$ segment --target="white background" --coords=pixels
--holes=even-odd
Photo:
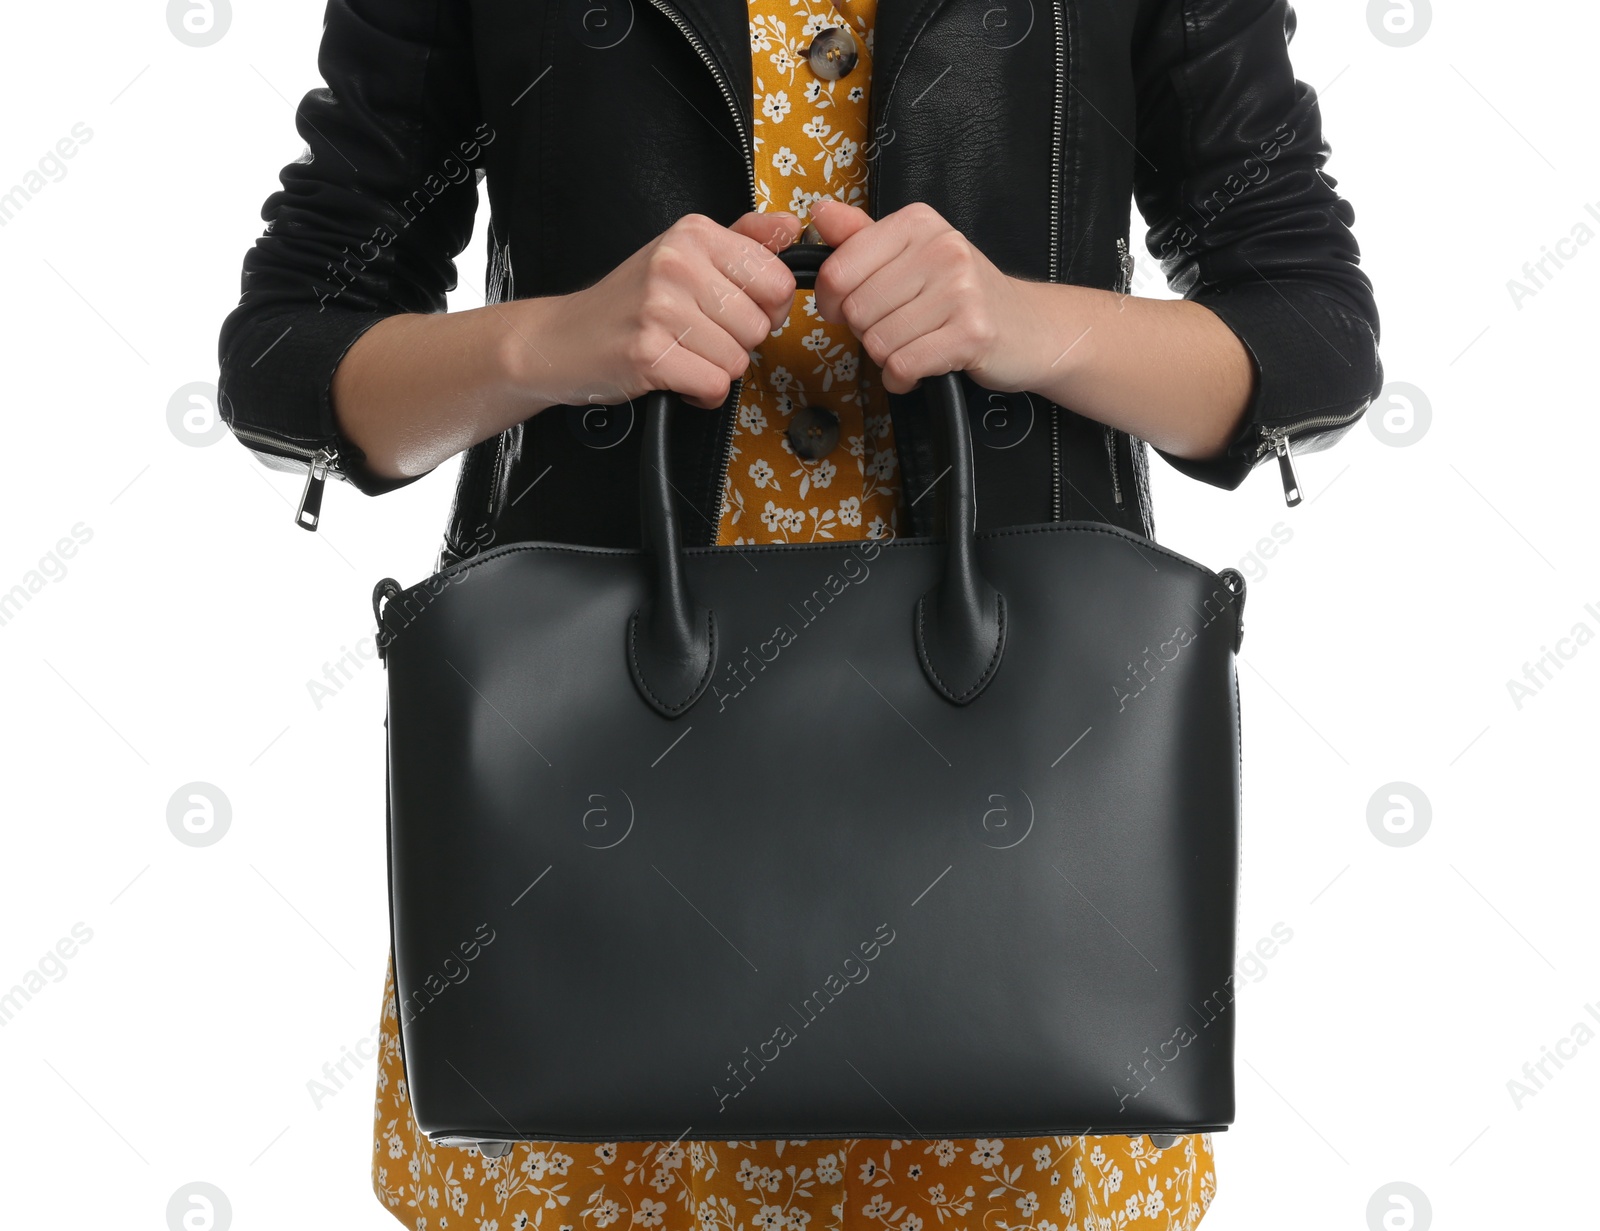
[[[204,448],[169,426],[169,400],[188,383],[215,381],[215,339],[278,168],[300,154],[291,105],[314,86],[320,0],[236,6],[224,38],[198,49],[173,37],[160,4],[9,7],[0,190],[20,181],[79,123],[93,136],[0,230],[7,448],[0,591],[22,582],[76,525],[92,536],[0,631],[6,819],[0,918],[0,991],[23,978],[79,922],[93,937],[0,1032],[0,1154],[6,1226],[165,1227],[168,1197],[198,1179],[227,1193],[236,1228],[353,1227],[393,1226],[368,1190],[373,1065],[318,1109],[306,1085],[376,1023],[386,949],[381,668],[372,663],[318,709],[306,685],[346,648],[370,650],[369,590],[380,575],[416,582],[432,568],[456,467],[375,501],[330,484],[319,535],[292,528],[297,479],[265,471],[227,434]],[[1600,1045],[1585,1045],[1518,1107],[1506,1084],[1600,1005],[1594,938],[1596,641],[1518,708],[1506,684],[1580,622],[1600,634],[1591,465],[1596,451],[1594,297],[1600,245],[1584,247],[1519,308],[1506,284],[1600,206],[1589,76],[1600,26],[1591,7],[1449,5],[1409,47],[1379,39],[1361,3],[1302,0],[1295,69],[1321,92],[1335,178],[1357,210],[1357,234],[1380,300],[1387,378],[1420,389],[1432,418],[1419,440],[1399,448],[1362,423],[1335,450],[1301,459],[1307,502],[1287,510],[1270,464],[1233,494],[1203,488],[1154,463],[1157,537],[1214,568],[1235,564],[1251,578],[1242,667],[1246,826],[1241,945],[1284,923],[1293,934],[1239,994],[1239,1124],[1218,1139],[1220,1193],[1205,1228],[1367,1228],[1372,1198],[1394,1180],[1417,1186],[1432,1208],[1390,1228],[1596,1226],[1591,1145]],[[215,785],[232,804],[231,828],[215,846],[184,846],[167,827],[168,799],[195,780]],[[1368,825],[1369,799],[1395,781],[1429,802],[1431,827],[1411,846],[1382,843]],[[455,305],[481,303],[483,215]],[[1368,417],[1393,429],[1409,412],[1396,396]]]

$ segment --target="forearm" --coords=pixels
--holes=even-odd
[[[1157,300],[1058,283],[1018,282],[1033,334],[1027,346],[1037,365],[1031,382],[1023,385],[1080,414],[1128,432],[1167,452],[1187,459],[1218,456],[1239,430],[1254,389],[1254,364],[1236,334],[1206,307],[1188,300]]]
[[[549,330],[561,296],[449,313],[395,315],[375,324],[347,352],[335,371],[331,392],[335,413],[344,434],[365,453],[368,466],[379,475],[395,478],[423,475],[458,453],[557,403],[558,395],[541,389],[536,373],[552,365],[544,355],[554,348]]]

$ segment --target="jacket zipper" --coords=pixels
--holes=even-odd
[[[1259,463],[1270,452],[1276,453],[1286,502],[1290,508],[1302,502],[1302,494],[1294,464],[1290,437],[1291,433],[1337,426],[1354,421],[1367,410],[1370,402],[1366,402],[1351,412],[1302,420],[1289,424],[1262,429],[1260,442],[1254,460]]]
[[[1060,465],[1060,419],[1061,409],[1051,402],[1050,430],[1051,453],[1054,464],[1052,470],[1052,521],[1063,521],[1063,508],[1062,475]]]
[[[1125,296],[1131,294],[1134,268],[1134,260],[1126,238],[1119,236],[1115,242],[1118,264],[1118,294]],[[1117,452],[1120,436],[1124,434],[1109,428],[1107,439],[1114,499],[1119,507],[1124,503],[1121,491]],[[1129,441],[1130,461],[1133,447],[1131,437]]]
[[[295,513],[295,524],[313,533],[319,525],[321,504],[327,478],[330,473],[337,473],[340,454],[336,441],[314,446],[300,446],[292,442],[238,425],[230,425],[233,434],[248,446],[260,452],[304,462],[307,466],[306,480]]]
[[[668,17],[684,36],[710,70],[725,100],[740,137],[740,146],[746,167],[751,210],[757,209],[755,169],[752,148],[736,98],[727,77],[698,34],[680,15],[662,0],[651,0],[652,5]],[[731,392],[732,401],[721,447],[714,490],[715,508],[720,511],[729,472],[737,419],[738,399],[742,394],[743,375],[734,381]],[[715,544],[719,520],[713,520],[710,542]]]
[[[1127,240],[1119,236],[1116,241],[1116,250],[1118,255],[1119,275],[1119,282],[1118,293],[1124,295],[1130,294],[1132,285],[1134,269],[1134,260]]]
[[[1104,429],[1103,435],[1108,461],[1114,502],[1120,507],[1124,505],[1118,463],[1118,451],[1120,432],[1108,425]],[[1118,237],[1115,244],[1118,264],[1118,278],[1115,290],[1118,295],[1126,295],[1131,292],[1133,265],[1133,260],[1126,238]],[[1130,455],[1132,450],[1132,443],[1130,438]]]
[[[1113,498],[1116,505],[1121,507],[1124,503],[1120,481],[1117,453],[1119,432],[1106,424],[1103,429],[1103,437],[1109,464]]]
[[[295,516],[296,524],[307,531],[316,532],[320,519],[320,512],[327,474],[336,467],[340,455],[336,448],[325,446],[315,453],[309,462],[306,481]]]
[[[1062,4],[1054,4],[1053,9],[1055,32],[1054,67],[1054,103],[1052,121],[1052,143],[1050,225],[1048,275],[1051,281],[1060,281],[1064,273],[1057,268],[1059,253],[1060,210],[1062,179],[1061,171],[1066,39]],[[1061,407],[1051,403],[1052,521],[1063,521],[1062,463],[1060,435]]]

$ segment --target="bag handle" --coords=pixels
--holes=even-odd
[[[948,470],[942,477],[946,535],[945,564],[939,581],[919,599],[913,611],[912,632],[919,661],[931,685],[952,704],[966,705],[982,693],[1000,666],[1006,634],[1005,599],[981,573],[975,552],[976,507],[971,434],[964,394],[956,372],[925,378],[922,383],[934,415],[943,419],[948,447]],[[708,687],[717,666],[717,633],[714,613],[694,599],[684,569],[681,526],[668,469],[670,425],[679,398],[669,391],[655,391],[645,400],[641,495],[644,544],[654,563],[652,592],[628,620],[627,649],[632,677],[646,702],[670,719],[687,712]],[[834,249],[822,244],[794,244],[778,254],[795,276],[799,289],[812,289],[821,263]]]

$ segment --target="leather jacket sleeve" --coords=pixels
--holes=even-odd
[[[1332,446],[1356,422],[1382,386],[1377,309],[1351,228],[1355,214],[1323,169],[1329,155],[1315,93],[1293,76],[1288,53],[1296,18],[1287,0],[1152,0],[1134,47],[1139,106],[1135,196],[1149,227],[1147,242],[1175,290],[1213,310],[1240,337],[1256,368],[1256,387],[1243,426],[1222,457],[1194,460],[1161,455],[1179,471],[1224,489],[1236,489],[1255,465],[1275,455],[1282,437],[1298,453]]]
[[[219,340],[219,410],[234,433],[275,469],[302,469],[319,449],[338,450],[331,469],[369,495],[415,481],[386,479],[366,469],[361,451],[339,432],[330,399],[331,376],[347,349],[368,329],[391,314],[442,311],[456,282],[454,259],[470,240],[477,199],[475,164],[493,133],[481,123],[465,3],[454,0],[330,0],[318,60],[327,87],[308,92],[297,109],[297,126],[308,152],[281,171],[281,187],[262,207],[267,230],[245,257],[240,305],[225,320]]]

